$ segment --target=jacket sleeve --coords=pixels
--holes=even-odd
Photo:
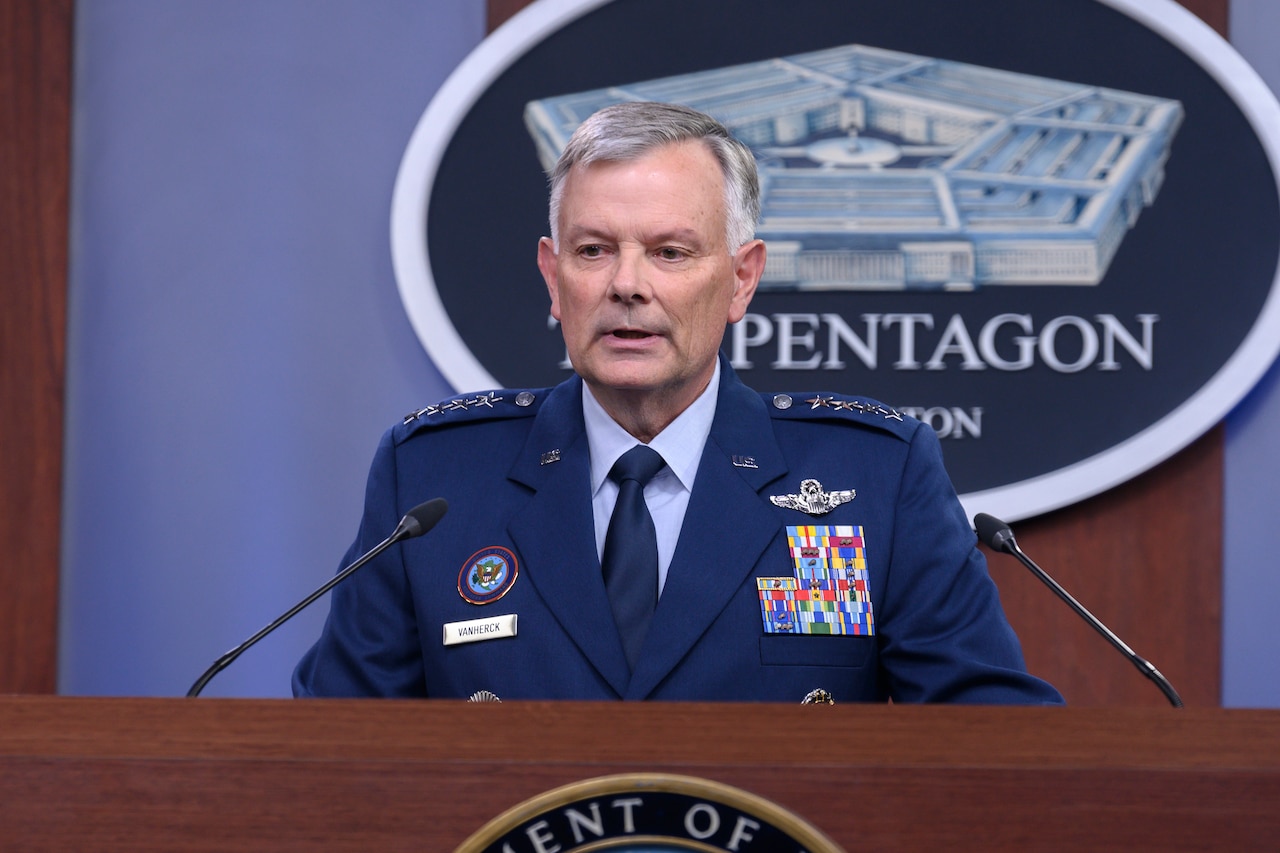
[[[984,704],[1062,704],[1063,698],[1051,685],[1027,673],[1018,639],[1006,619],[997,590],[943,464],[939,442],[933,430],[921,424],[912,437],[893,521],[893,547],[877,629],[881,637],[881,663],[895,702],[950,702]]]
[[[296,697],[425,696],[425,683],[418,629],[406,576],[402,543],[392,546],[333,589],[329,616],[318,641],[303,657],[293,673],[292,688]],[[405,508],[399,507],[396,452],[392,431],[386,432],[377,450],[368,478],[363,515],[357,537],[344,559],[344,567],[392,534]]]

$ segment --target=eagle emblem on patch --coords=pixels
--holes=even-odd
[[[482,605],[501,599],[510,589],[518,576],[518,564],[514,554],[508,549],[498,546],[491,546],[474,553],[461,568],[458,580],[458,590],[461,597],[472,604]]]
[[[770,497],[770,502],[779,507],[799,511],[814,516],[823,516],[840,505],[852,501],[856,495],[856,491],[851,489],[827,492],[817,479],[805,479],[801,482],[799,494],[776,495]]]

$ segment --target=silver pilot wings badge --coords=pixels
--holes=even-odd
[[[770,497],[770,501],[776,506],[799,511],[814,516],[823,516],[841,504],[852,501],[856,495],[856,490],[825,491],[821,483],[814,479],[803,479],[800,486],[800,494],[775,495]]]

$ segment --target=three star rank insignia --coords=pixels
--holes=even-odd
[[[765,633],[874,636],[874,625],[862,526],[847,525],[810,526],[787,526],[788,544],[794,567],[792,576],[756,578]]]

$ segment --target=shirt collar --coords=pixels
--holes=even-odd
[[[703,450],[714,419],[721,372],[718,358],[706,389],[670,424],[650,442],[649,446],[661,454],[668,468],[686,490],[691,491]],[[591,494],[597,493],[617,459],[638,442],[607,413],[584,381],[583,386],[583,411],[591,461]],[[667,475],[664,469],[657,477]]]

